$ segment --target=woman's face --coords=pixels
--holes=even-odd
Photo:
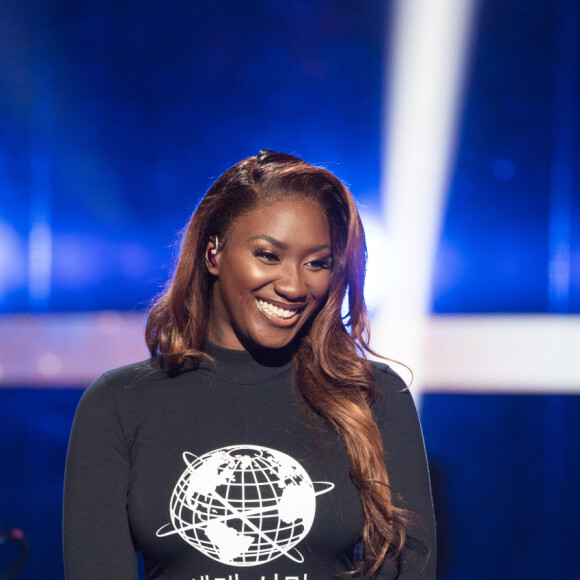
[[[227,242],[207,264],[208,269],[216,278],[212,288],[210,327],[209,340],[221,346],[232,349],[281,348],[289,344],[322,305],[329,289],[332,261],[329,225],[318,203],[298,198],[290,198],[257,208],[233,223],[227,234]],[[210,242],[208,251],[215,246]]]

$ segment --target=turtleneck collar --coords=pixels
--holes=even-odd
[[[215,379],[225,382],[235,384],[251,384],[268,382],[279,378],[290,373],[292,368],[292,349],[268,349],[252,351],[227,349],[209,342],[206,345],[206,352],[213,360],[204,359],[199,368],[202,372],[209,372]]]

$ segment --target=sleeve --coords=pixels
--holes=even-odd
[[[130,469],[129,454],[113,395],[106,378],[102,376],[83,394],[75,415],[68,448],[64,492],[63,531],[65,571],[66,580],[137,580],[136,556],[130,533],[127,511],[127,497]]]
[[[411,518],[407,529],[407,541],[400,564],[385,563],[377,577],[381,579],[414,580],[436,580],[436,544],[434,515],[429,474],[422,432],[418,416],[411,394],[400,377],[384,364],[375,371],[375,378],[378,390],[378,398],[372,410],[382,434],[385,450],[387,471],[396,503],[409,510]]]

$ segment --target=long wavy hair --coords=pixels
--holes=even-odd
[[[228,230],[234,221],[258,206],[291,196],[315,201],[320,205],[329,223],[333,258],[329,291],[326,301],[309,326],[293,356],[294,381],[308,406],[333,427],[345,443],[350,461],[350,475],[359,492],[364,514],[362,531],[363,559],[357,571],[364,577],[372,577],[384,560],[399,560],[406,540],[407,511],[394,505],[385,463],[382,437],[370,410],[376,395],[371,366],[364,353],[370,352],[368,319],[363,294],[366,259],[364,231],[355,203],[349,191],[339,179],[327,170],[310,165],[295,156],[264,150],[257,155],[243,160],[222,174],[205,195],[187,226],[178,263],[171,283],[151,309],[146,326],[146,341],[152,356],[160,356],[169,369],[177,369],[188,359],[198,365],[204,356],[210,316],[211,280],[205,261],[208,241],[214,236],[227,243]],[[342,304],[348,292],[348,314],[343,319]]]

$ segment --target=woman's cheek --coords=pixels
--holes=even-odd
[[[330,283],[330,271],[325,270],[323,274],[316,278],[315,283],[312,284],[312,293],[316,299],[321,300],[325,297],[329,289]]]

